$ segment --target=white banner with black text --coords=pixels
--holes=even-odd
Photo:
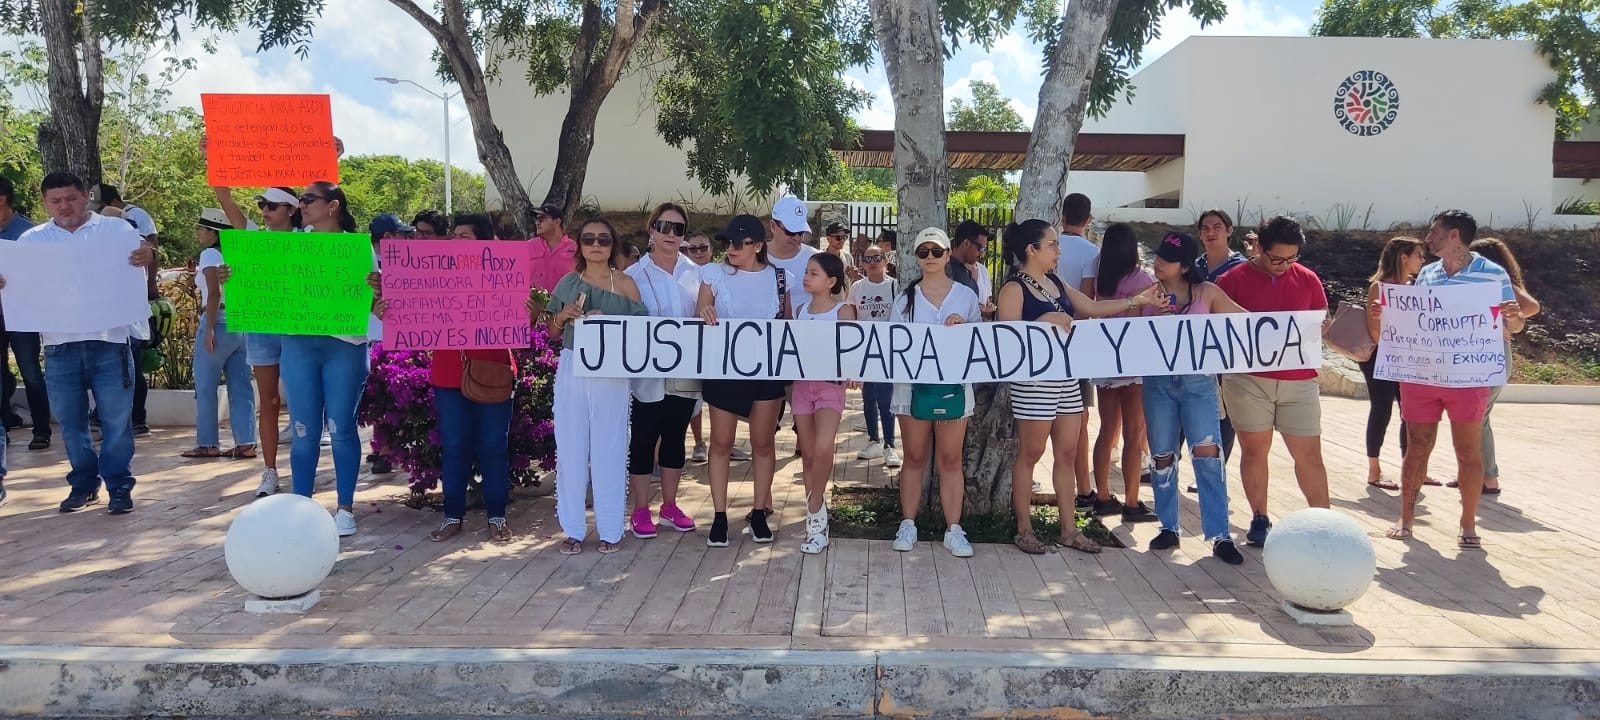
[[[580,320],[575,333],[575,375],[597,377],[814,380],[853,380],[901,383],[977,383],[1090,378],[1232,373],[1318,368],[1322,362],[1321,311],[1193,315],[1077,321],[1068,333],[1049,323],[1003,322],[941,326],[914,323],[757,320],[724,320],[713,326],[692,318],[593,316]]]

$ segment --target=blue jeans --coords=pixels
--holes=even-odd
[[[290,459],[294,493],[308,497],[313,494],[320,455],[320,437],[325,417],[330,430],[331,446],[336,479],[337,505],[351,507],[362,457],[356,414],[368,372],[367,343],[352,344],[331,336],[284,336],[280,369],[289,408],[292,435]]]
[[[33,427],[33,437],[47,439],[52,437],[50,404],[41,361],[41,343],[40,334],[36,332],[14,332],[7,332],[7,343],[20,371]],[[4,370],[9,377],[9,366]],[[10,399],[8,392],[5,401]]]
[[[482,493],[488,518],[505,518],[509,492],[509,426],[512,415],[513,402],[509,400],[501,403],[483,404],[466,399],[459,389],[434,387],[433,394],[443,455],[441,471],[445,518],[464,518],[467,486],[475,462],[482,475]]]
[[[895,418],[890,409],[894,385],[890,383],[863,383],[862,389],[865,419],[869,440],[876,441],[882,440],[887,447],[894,447],[894,434]]]
[[[1229,538],[1228,503],[1224,461],[1220,454],[1220,426],[1216,379],[1209,375],[1180,375],[1176,376],[1152,376],[1143,378],[1143,402],[1150,452],[1155,461],[1152,476],[1157,515],[1163,530],[1179,531],[1179,523],[1176,455],[1180,434],[1189,439],[1191,460],[1198,489],[1203,537],[1209,541]],[[1208,445],[1219,448],[1218,457],[1201,457],[1192,452],[1196,445]]]
[[[219,410],[217,396],[219,383],[225,372],[229,395],[231,432],[235,445],[252,445],[256,443],[256,414],[251,372],[246,360],[244,335],[226,331],[226,317],[220,317],[213,325],[216,351],[205,351],[205,333],[203,325],[197,332],[193,356],[193,371],[196,390],[196,435],[198,447],[217,447],[219,443]]]
[[[57,415],[70,465],[67,481],[76,494],[97,493],[102,480],[110,491],[131,490],[135,483],[130,467],[134,451],[132,413],[135,370],[129,344],[94,341],[81,341],[45,347],[45,381],[50,403]],[[90,432],[88,398],[92,394],[96,406],[102,434],[100,453],[96,453]]]

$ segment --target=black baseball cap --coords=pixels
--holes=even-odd
[[[558,206],[552,203],[546,203],[535,209],[535,213],[552,217],[559,220],[564,220],[564,214],[562,209]]]
[[[1184,233],[1174,232],[1166,235],[1157,246],[1155,254],[1163,260],[1182,265],[1194,265],[1199,256],[1201,247],[1199,242],[1194,236]]]
[[[726,245],[735,240],[750,240],[766,242],[765,224],[760,219],[753,215],[744,214],[731,218],[725,230],[714,237],[718,242]]]
[[[838,222],[834,222],[827,226],[824,234],[829,236],[839,233],[849,233],[849,228],[844,223]]]

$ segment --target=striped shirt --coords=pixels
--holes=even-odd
[[[1502,267],[1474,252],[1466,267],[1452,275],[1446,272],[1441,261],[1436,261],[1423,267],[1416,277],[1414,284],[1420,286],[1438,286],[1477,283],[1500,283],[1502,302],[1510,302],[1516,298],[1509,275]]]

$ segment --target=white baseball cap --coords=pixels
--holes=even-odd
[[[785,196],[775,203],[772,210],[772,218],[777,221],[789,232],[810,232],[811,228],[808,222],[805,204],[799,198],[792,196]]]
[[[949,250],[951,246],[949,237],[942,229],[935,227],[930,227],[922,230],[917,234],[914,244],[912,245],[913,249],[918,248],[925,244],[932,243],[943,249]]]

